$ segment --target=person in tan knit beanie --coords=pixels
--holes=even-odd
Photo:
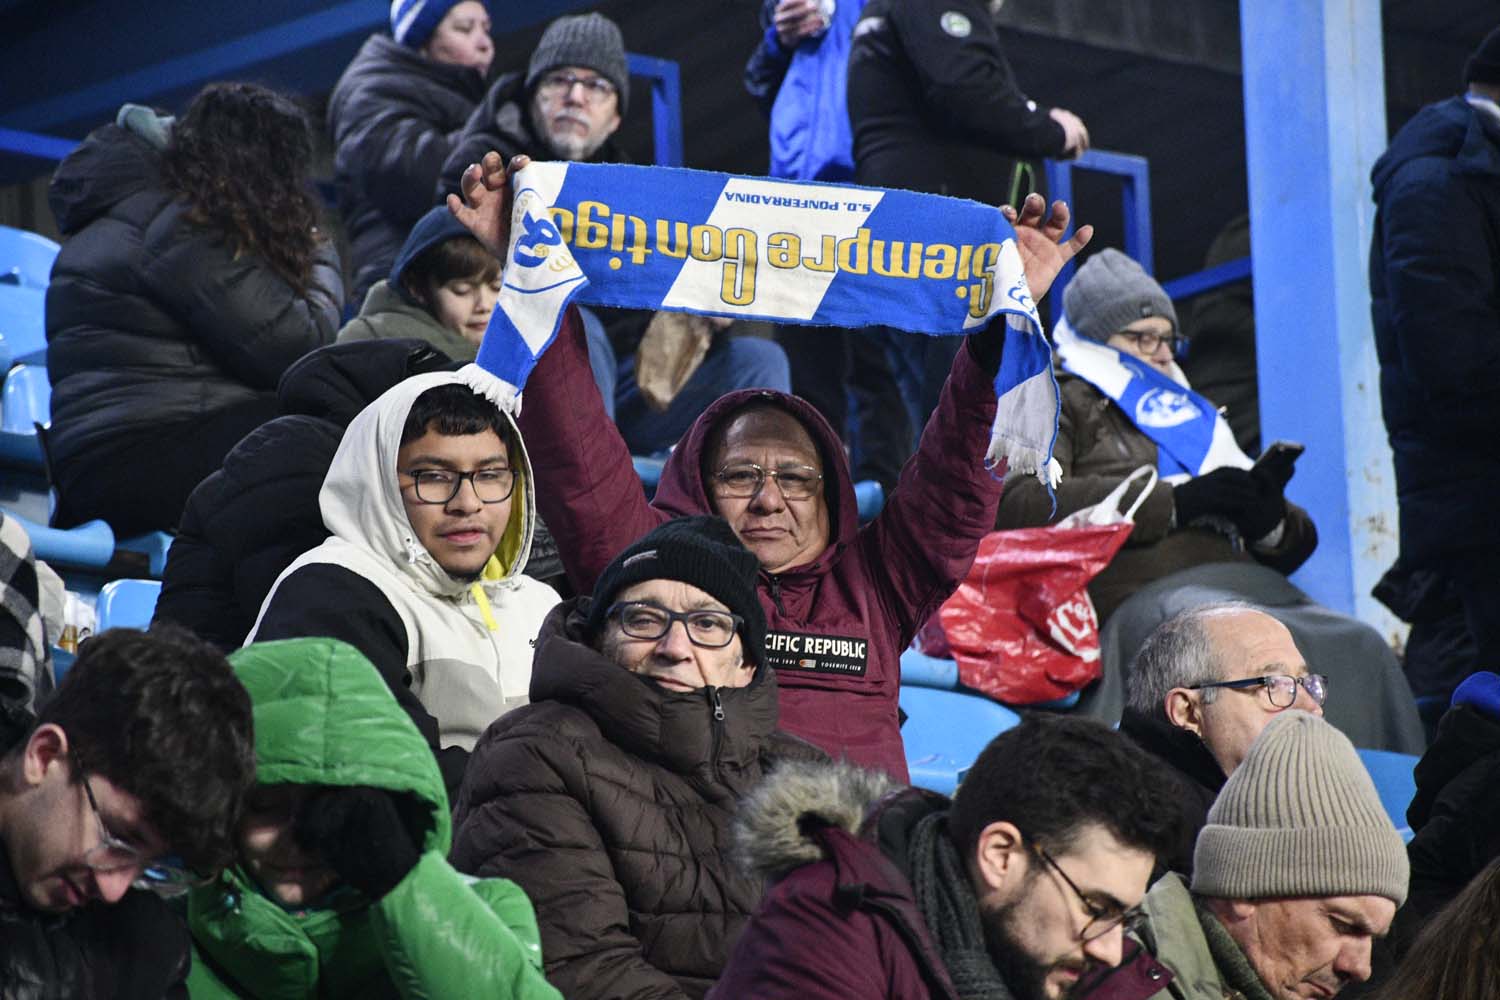
[[[1396,911],[1406,898],[1409,872],[1406,851],[1349,739],[1328,723],[1304,711],[1288,710],[1271,720],[1222,789],[1197,840],[1191,891],[1180,875],[1168,874],[1151,889],[1142,905],[1148,917],[1139,934],[1143,943],[1175,976],[1155,1000],[1300,1000],[1333,997],[1350,982],[1369,979],[1372,941],[1386,932]]]

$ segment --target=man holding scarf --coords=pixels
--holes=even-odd
[[[778,677],[783,728],[831,753],[906,781],[907,771],[898,720],[899,657],[918,629],[966,576],[981,538],[992,528],[1001,482],[984,461],[997,408],[994,383],[1001,366],[1007,319],[1002,313],[972,335],[957,356],[941,401],[881,516],[860,527],[847,460],[837,434],[809,404],[788,394],[756,390],[731,393],[710,406],[689,430],[665,465],[654,502],[648,504],[632,472],[629,452],[607,418],[590,372],[582,327],[570,306],[555,339],[526,381],[521,429],[546,460],[538,477],[538,498],[574,587],[587,591],[618,551],[662,521],[687,514],[718,513],[761,562],[757,593],[768,618],[767,649]],[[1087,225],[1065,242],[1068,208],[1032,197],[1019,213],[1007,208],[1027,288],[1008,289],[1016,300],[1044,295],[1059,270],[1093,235]],[[464,173],[464,202],[450,197],[450,207],[493,252],[503,256],[510,242],[509,176],[497,153]]]
[[[1147,584],[1175,572],[1207,563],[1255,560],[1288,575],[1309,557],[1316,545],[1316,529],[1305,511],[1282,496],[1286,480],[1264,469],[1256,470],[1235,444],[1227,423],[1208,400],[1190,391],[1172,350],[1181,335],[1172,302],[1160,285],[1133,260],[1114,248],[1105,248],[1080,267],[1064,294],[1067,323],[1057,332],[1062,410],[1054,455],[1064,471],[1054,507],[1041,483],[1014,475],[1008,479],[995,526],[1000,529],[1040,526],[1101,501],[1141,464],[1156,467],[1162,476],[1138,511],[1129,542],[1089,586],[1101,623],[1128,597]]]

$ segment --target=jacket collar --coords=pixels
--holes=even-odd
[[[1168,763],[1208,791],[1217,793],[1227,780],[1222,770],[1199,738],[1191,732],[1175,727],[1164,721],[1149,717],[1132,709],[1126,709],[1119,724],[1120,731],[1131,737],[1141,748]]]
[[[631,754],[653,762],[704,785],[729,784],[737,789],[759,778],[761,757],[769,745],[778,722],[777,687],[773,670],[765,664],[759,666],[745,688],[708,688],[692,692],[668,691],[651,680],[623,669],[593,648],[585,631],[591,598],[580,596],[558,606],[549,614],[538,635],[530,689],[530,701],[560,701],[575,705],[593,719],[606,739]],[[722,708],[723,719],[715,719],[715,707]]]

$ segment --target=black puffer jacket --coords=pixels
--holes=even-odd
[[[187,997],[185,982],[190,960],[189,936],[185,925],[157,896],[142,890],[129,890],[117,904],[94,903],[62,915],[40,913],[25,904],[4,844],[0,842],[0,996],[8,1000],[91,1000],[97,998],[156,1000]],[[31,717],[12,708],[0,708],[0,755],[12,748],[30,732]]]
[[[318,507],[318,493],[348,422],[377,396],[411,374],[445,368],[450,360],[420,341],[392,340],[332,345],[308,355],[288,370],[278,390],[282,415],[249,434],[226,456],[223,467],[199,484],[189,498],[166,567],[155,617],[181,624],[227,651],[240,647],[274,581],[297,556],[321,543],[328,535]]]
[[[524,73],[513,73],[498,78],[482,101],[474,108],[442,167],[435,196],[440,201],[450,193],[459,193],[459,179],[468,165],[479,162],[488,151],[497,151],[507,163],[514,155],[525,154],[540,160],[550,160],[558,158],[538,132],[531,119],[529,98],[524,88]],[[604,141],[587,162],[606,163],[629,162],[613,135]]]
[[[738,802],[780,758],[822,759],[822,752],[778,730],[775,673],[762,665],[749,686],[673,693],[613,663],[582,641],[589,598],[577,598],[552,611],[537,640],[529,703],[491,725],[472,755],[455,811],[454,865],[472,875],[509,877],[522,885],[537,910],[548,979],[568,998],[703,996],[717,976],[763,890],[759,881],[742,873],[729,857],[730,823]]]
[[[67,239],[54,265],[46,302],[49,376],[53,387],[50,445],[55,463],[85,468],[93,457],[145,438],[164,438],[172,426],[191,425],[225,407],[274,391],[283,371],[305,353],[334,340],[343,302],[337,254],[329,242],[319,248],[310,291],[303,296],[252,253],[236,254],[231,240],[188,223],[186,202],[167,192],[159,176],[160,152],[150,142],[115,124],[96,129],[56,170],[48,196],[59,227]]]
[[[476,69],[437,62],[381,33],[369,37],[338,81],[330,97],[327,118],[334,145],[337,194],[351,245],[352,301],[362,302],[369,288],[388,273],[411,227],[435,202],[433,194],[440,171],[472,110],[484,95],[484,80]]]

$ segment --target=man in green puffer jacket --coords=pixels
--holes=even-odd
[[[369,661],[351,646],[335,640],[307,638],[250,645],[229,658],[253,701],[258,777],[238,829],[238,860],[211,884],[192,890],[187,903],[195,957],[188,985],[191,997],[297,997],[422,998],[477,996],[523,1000],[559,1000],[542,975],[539,936],[532,906],[520,888],[506,879],[472,879],[456,872],[445,859],[452,838],[449,806],[436,761],[421,735]]]

